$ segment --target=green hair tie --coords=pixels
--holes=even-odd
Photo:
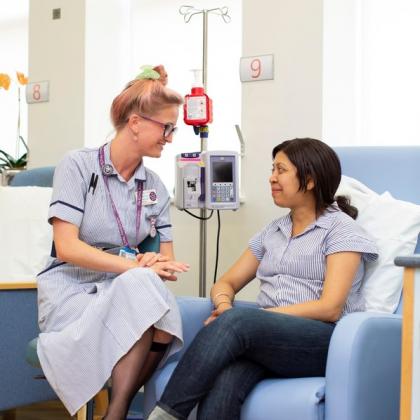
[[[146,79],[157,80],[161,77],[159,73],[157,71],[153,69],[153,66],[149,65],[145,65],[141,67],[142,72],[138,74],[135,79],[140,79],[142,80]]]

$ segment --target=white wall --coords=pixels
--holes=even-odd
[[[242,55],[275,54],[275,79],[271,81],[253,82],[242,85],[242,129],[246,143],[246,155],[242,167],[243,191],[246,201],[237,212],[222,212],[221,250],[219,274],[226,270],[247,246],[250,237],[274,218],[284,213],[272,204],[268,181],[271,168],[271,149],[284,139],[300,136],[321,137],[322,125],[322,0],[262,0],[258,2],[245,0],[242,5],[243,28]],[[54,163],[66,150],[82,146],[85,127],[83,72],[85,68],[83,40],[85,13],[82,0],[72,2],[45,0],[41,7],[31,8],[30,27],[31,41],[30,70],[33,80],[51,80],[51,99],[49,103],[30,106],[30,134],[34,145],[32,165]],[[181,276],[177,283],[169,284],[175,293],[198,295],[198,221],[173,208],[172,215],[176,255],[178,259],[191,262],[191,272]],[[208,291],[212,283],[216,232],[215,216],[208,224]],[[153,43],[154,32],[138,39],[139,63],[161,63],[160,55],[142,55],[144,43]],[[177,50],[180,42],[175,31],[166,31],[163,23],[161,30],[169,49]],[[185,25],[185,34],[198,42],[201,38],[197,24]],[[62,6],[63,19],[62,23],[50,20],[50,8]],[[216,64],[216,70],[209,72],[209,88],[224,74]],[[215,107],[221,117],[236,113],[219,101]],[[245,298],[254,299],[258,284],[254,284],[241,293]],[[232,62],[225,66],[239,68],[239,57],[232,57]],[[105,71],[102,61],[106,55],[103,50],[99,55],[101,63],[97,72]],[[213,48],[225,49],[226,45],[220,40]],[[184,77],[186,86],[179,91],[189,89],[191,79]],[[95,142],[103,133],[91,131]],[[217,27],[217,31],[228,30],[222,23]],[[173,19],[181,19],[175,8]],[[52,53],[54,57],[51,63],[47,60]],[[211,27],[217,25],[211,16]],[[153,2],[143,2],[148,4],[153,10]],[[96,87],[106,82],[102,79]],[[212,132],[216,131],[216,119]],[[155,18],[158,29],[159,19]],[[97,112],[104,112],[102,107]]]
[[[420,121],[418,114],[420,91],[420,56],[416,53],[420,36],[420,3],[416,0],[368,0],[324,0],[324,132],[323,139],[332,145],[418,145],[420,133]]]
[[[93,147],[103,144],[113,132],[109,111],[113,99],[122,89],[125,83],[132,77],[130,73],[131,17],[131,0],[90,0],[84,1],[86,9],[85,34],[85,88],[84,97],[85,101],[84,118],[84,146]]]
[[[31,0],[30,5],[29,30],[29,72],[30,80],[34,82],[48,80],[50,84],[50,101],[29,105],[29,139],[31,146],[30,166],[34,167],[48,165],[55,165],[60,157],[69,150],[83,147],[84,141],[84,103],[85,81],[84,77],[85,59],[85,0],[47,0],[37,1]],[[61,8],[61,19],[52,21],[52,12],[53,8]]]
[[[271,170],[271,149],[283,140],[300,136],[311,136],[320,139],[322,132],[322,0],[264,0],[257,2],[250,0],[244,0],[242,9],[243,21],[243,56],[250,56],[262,54],[275,54],[275,80],[246,83],[242,84],[242,128],[246,144],[246,156],[243,162],[242,172],[243,192],[245,196],[245,202],[237,212],[222,212],[221,254],[219,268],[219,274],[226,270],[246,248],[249,238],[273,219],[286,212],[273,205],[268,180]],[[172,213],[175,235],[176,254],[179,258],[193,263],[193,270],[171,287],[178,294],[192,293],[198,295],[198,223],[175,209]],[[208,261],[207,290],[211,288],[215,248],[216,222],[214,217],[208,224]],[[254,281],[239,296],[245,299],[255,299],[259,282]]]
[[[133,32],[132,57],[131,70],[134,77],[139,71],[139,66],[143,64],[165,64],[169,74],[169,86],[184,95],[189,93],[194,79],[190,69],[202,68],[202,15],[195,15],[187,25],[178,11],[183,4],[191,5],[198,9],[206,9],[227,6],[232,20],[229,24],[224,23],[220,16],[208,14],[208,93],[213,98],[214,122],[210,126],[208,149],[213,150],[218,149],[239,150],[239,144],[234,125],[240,124],[241,88],[238,71],[239,59],[241,52],[241,3],[236,0],[193,0],[186,3],[182,0],[174,0],[169,3],[165,0],[141,0],[133,3]],[[198,295],[199,286],[199,221],[172,206],[171,213],[174,235],[175,252],[178,259],[191,263],[192,268],[190,272],[181,276],[178,282],[169,284],[175,293]],[[146,164],[161,175],[170,191],[174,183],[174,155],[183,152],[200,151],[200,139],[193,132],[193,128],[183,124],[181,111],[178,123],[179,129],[172,145],[167,145],[161,159],[147,159]],[[231,263],[240,251],[235,245],[235,241],[229,240],[231,230],[226,218],[232,216],[222,212],[222,255],[219,268],[219,275],[226,266],[225,258]],[[208,292],[213,278],[216,224],[214,215],[213,220],[208,223],[208,255],[207,268]],[[150,22],[153,22],[154,31],[150,31]],[[232,231],[233,237],[237,236],[236,228]]]
[[[16,157],[17,122],[18,118],[18,89],[19,85],[16,78],[16,71],[20,71],[27,75],[28,71],[28,27],[27,23],[29,11],[29,1],[25,1],[19,0],[17,8],[15,4],[13,15],[9,10],[7,0],[0,5],[0,73],[6,73],[11,77],[12,81],[9,90],[0,89],[0,118],[1,124],[0,149]],[[25,89],[24,86],[21,90],[21,134],[27,141],[27,108],[24,96]],[[25,151],[22,146],[19,151],[19,155]]]
[[[213,101],[213,122],[210,126],[208,150],[239,150],[239,144],[234,126],[240,123],[241,113],[241,86],[238,75],[238,63],[241,52],[241,2],[236,0],[194,0],[186,2],[182,0],[138,0],[133,2],[132,19],[132,40],[131,65],[132,77],[138,74],[140,66],[144,64],[164,64],[168,70],[170,87],[184,95],[190,92],[194,78],[191,69],[202,68],[203,19],[201,14],[193,16],[189,23],[185,23],[183,17],[179,12],[179,8],[186,3],[200,10],[228,6],[231,23],[225,23],[220,16],[213,13],[208,13],[208,46],[207,91]],[[172,145],[167,145],[161,159],[146,159],[147,165],[160,174],[171,192],[174,184],[174,155],[183,152],[200,151],[200,140],[191,127],[183,124],[181,112],[178,124],[179,129]]]
[[[245,247],[249,238],[272,219],[281,216],[285,211],[273,205],[268,180],[271,170],[271,149],[283,140],[298,137],[311,137],[320,138],[322,133],[322,0],[261,0],[257,2],[250,0],[243,0],[243,56],[251,56],[265,54],[274,54],[275,77],[273,81],[265,81],[244,83],[242,89],[242,126],[246,144],[246,155],[242,172],[243,186],[246,202],[237,215],[231,214],[227,218],[229,225],[226,229],[234,239],[231,244],[231,250],[222,261],[223,268],[227,267],[232,257]],[[242,293],[245,298],[254,298],[257,288],[257,282]]]
[[[323,139],[333,145],[347,145],[354,144],[361,136],[361,116],[359,106],[361,99],[361,62],[360,51],[362,43],[359,24],[361,13],[360,0],[324,0],[324,49],[323,94]]]

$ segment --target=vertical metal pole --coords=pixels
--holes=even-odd
[[[207,90],[207,49],[208,27],[208,12],[207,10],[203,10],[203,57],[202,66],[203,72],[202,70],[203,86],[205,90],[206,92]]]
[[[199,297],[206,297],[206,272],[207,228],[207,222],[206,220],[200,220],[200,233],[199,237],[200,243],[199,266],[200,267],[199,276]],[[207,42],[208,20],[208,11],[203,9],[203,53],[202,76],[204,89],[207,90]],[[207,150],[207,142],[206,138],[201,137],[201,152]],[[205,219],[207,216],[207,210],[204,208],[200,210],[200,218]]]

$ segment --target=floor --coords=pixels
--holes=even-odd
[[[47,402],[39,403],[24,407],[16,409],[16,415],[14,419],[11,415],[4,414],[0,414],[0,420],[66,420],[73,419],[63,406],[61,402],[57,401],[53,401],[51,402]]]
[[[71,417],[60,401],[47,402],[39,403],[16,409],[16,415],[14,417],[5,413],[0,413],[0,420],[68,420],[75,419],[75,417]],[[143,418],[141,414],[134,410],[131,410],[126,420],[142,420]]]

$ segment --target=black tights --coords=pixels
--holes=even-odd
[[[109,420],[125,420],[127,413],[131,402],[137,392],[147,381],[151,376],[164,355],[169,343],[153,342],[154,328],[150,328],[143,335],[133,346],[129,352],[119,360],[113,369],[111,377],[112,381],[112,388],[110,404],[104,419]]]

